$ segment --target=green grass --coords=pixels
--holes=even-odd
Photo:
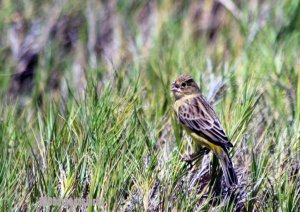
[[[136,22],[145,2],[121,1],[117,3],[116,8],[119,24],[112,27],[122,34],[113,38],[121,43],[119,50],[113,53],[114,57],[108,64],[98,55],[95,63],[92,55],[87,48],[89,39],[89,26],[87,18],[87,4],[70,1],[63,6],[59,18],[66,18],[68,25],[78,33],[72,47],[64,47],[64,37],[58,33],[53,37],[48,37],[40,52],[32,88],[26,88],[11,98],[10,88],[16,65],[6,35],[18,9],[23,13],[29,25],[39,17],[44,24],[49,18],[47,12],[51,6],[48,1],[44,1],[42,11],[35,9],[41,4],[35,1],[23,2],[17,9],[12,1],[4,1],[0,9],[0,33],[5,36],[0,36],[0,174],[0,210],[34,210],[39,208],[39,197],[46,196],[56,198],[99,198],[102,206],[87,208],[102,210],[171,210],[189,211],[197,209],[206,211],[242,209],[248,211],[299,211],[300,199],[300,52],[299,9],[300,1],[264,1],[265,8],[242,0],[238,5],[242,15],[240,20],[235,19],[228,10],[223,10],[220,25],[215,38],[209,42],[205,32],[198,37],[192,33],[193,27],[187,24],[191,17],[188,2],[182,1],[176,6],[170,1],[157,1],[156,24],[147,27],[154,30],[147,40]],[[188,139],[181,130],[172,114],[173,98],[170,91],[170,83],[183,71],[193,76],[206,96],[216,88],[216,82],[225,83],[224,90],[214,107],[234,147],[231,152],[240,184],[230,198],[223,184],[218,196],[208,188],[210,176],[209,167],[211,156],[205,156],[203,164],[197,163],[192,170],[179,158],[188,152]],[[78,75],[73,66],[79,62],[85,70]],[[72,24],[77,17],[80,22]],[[211,5],[208,0],[203,5]],[[81,93],[82,85],[86,89]],[[51,210],[59,209],[52,206]]]

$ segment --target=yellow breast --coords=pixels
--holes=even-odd
[[[198,96],[200,95],[198,94],[190,94],[192,95],[187,95],[175,101],[174,105],[173,107],[176,113],[176,115],[178,115],[178,111],[179,107],[183,105],[183,104],[187,104],[188,101],[186,100],[197,97]]]

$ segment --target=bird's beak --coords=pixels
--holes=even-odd
[[[173,92],[177,92],[178,90],[178,89],[175,82],[174,81],[171,85],[171,91]]]

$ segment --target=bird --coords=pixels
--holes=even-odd
[[[177,119],[191,138],[198,148],[198,150],[202,148],[210,150],[216,155],[223,172],[225,183],[228,187],[232,187],[238,183],[236,174],[230,157],[228,153],[229,149],[234,146],[229,140],[214,110],[210,104],[201,93],[199,87],[190,75],[186,74],[181,74],[171,85],[171,90],[175,98],[175,102],[173,106]],[[183,158],[184,161],[191,162],[195,160],[199,157],[200,151],[193,153],[187,157]]]

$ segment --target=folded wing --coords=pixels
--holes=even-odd
[[[202,95],[198,95],[200,96],[187,99],[184,104],[181,105],[178,110],[178,117],[181,123],[188,127],[191,131],[196,133],[200,136],[205,137],[209,141],[218,145],[225,147],[225,148],[232,147],[232,145],[229,141],[227,136],[216,115],[212,108]]]

